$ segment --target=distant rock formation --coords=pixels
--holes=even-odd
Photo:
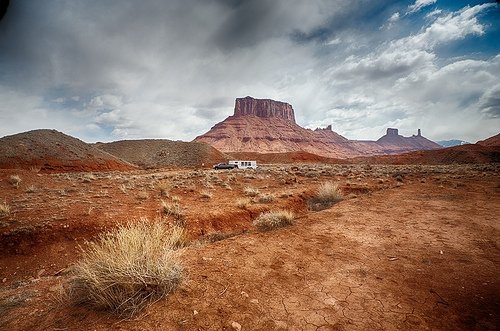
[[[249,96],[243,98],[237,98],[235,102],[234,117],[247,116],[255,116],[265,118],[280,118],[289,120],[295,123],[294,111],[291,105],[287,103],[268,99],[255,99]]]
[[[350,140],[334,132],[331,125],[313,130],[303,128],[296,124],[294,111],[291,105],[287,103],[268,99],[257,99],[250,97],[236,99],[234,111],[234,115],[217,124],[206,133],[195,138],[195,142],[204,142],[223,152],[234,153],[243,152],[264,153],[305,152],[331,158],[346,158],[358,156],[394,154],[418,150],[435,149],[442,148],[439,145],[423,137],[419,128],[417,135],[406,137],[399,135],[398,129],[392,128],[387,129],[387,134],[376,141],[364,141]]]

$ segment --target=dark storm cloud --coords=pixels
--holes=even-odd
[[[343,1],[339,0],[329,1],[305,1],[281,0],[271,1],[265,0],[227,1],[221,0],[220,2],[228,5],[231,9],[214,38],[215,43],[223,50],[230,50],[241,47],[249,47],[269,39],[286,36],[299,43],[314,41],[324,42],[336,35],[346,30],[353,29],[360,31],[366,29],[377,29],[386,18],[387,13],[397,7],[393,0],[381,0],[376,2],[369,0]]]
[[[481,111],[488,116],[494,118],[500,118],[500,85],[494,87],[485,93],[481,99],[480,106]]]
[[[7,11],[9,4],[9,0],[0,0],[0,22],[5,15]]]

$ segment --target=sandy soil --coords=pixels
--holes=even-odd
[[[500,285],[499,269],[500,255],[500,198],[499,165],[401,166],[317,165],[285,165],[262,168],[258,171],[215,172],[210,170],[160,171],[140,171],[124,173],[103,173],[39,174],[27,171],[0,170],[0,199],[10,205],[10,214],[0,219],[1,249],[0,264],[0,329],[11,330],[105,330],[109,329],[142,330],[158,329],[169,330],[245,330],[363,330],[439,329],[444,330],[495,330],[499,327]],[[70,305],[60,293],[70,277],[68,271],[79,256],[78,246],[105,229],[138,217],[161,217],[161,200],[178,200],[183,207],[192,244],[181,251],[186,277],[181,286],[167,298],[152,305],[138,319],[122,321],[109,313],[95,311],[88,307]],[[328,180],[339,181],[347,199],[326,210],[313,212],[307,209],[306,200],[321,183]],[[288,228],[260,233],[250,223],[260,212],[276,208],[292,209],[299,215],[296,224]],[[249,186],[276,196],[272,203],[259,203],[257,196],[243,209],[236,205],[237,199],[250,199],[242,192]],[[212,244],[202,240],[213,232],[228,234],[230,238]],[[7,181],[15,173],[23,179],[17,189]],[[167,187],[168,195],[161,195],[161,187]],[[209,191],[211,198],[202,197]]]

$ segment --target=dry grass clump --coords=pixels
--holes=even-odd
[[[288,226],[293,224],[295,219],[295,215],[291,211],[287,210],[279,210],[275,211],[271,211],[260,214],[258,218],[253,221],[253,225],[257,227],[260,231],[266,231],[282,227]]]
[[[164,181],[160,181],[157,185],[157,189],[158,188],[160,192],[160,196],[165,197],[169,197],[170,184],[168,182]]]
[[[206,199],[211,199],[213,195],[210,191],[204,190],[200,192],[200,194],[201,198]]]
[[[142,200],[147,200],[149,198],[149,194],[145,191],[140,191],[137,195],[137,199]]]
[[[82,260],[75,265],[72,278],[70,282],[70,295],[76,303],[88,303],[100,309],[112,310],[120,315],[129,317],[135,315],[148,305],[162,298],[176,288],[182,278],[182,267],[172,245],[173,232],[158,221],[150,222],[144,219],[138,222],[131,223],[101,235],[96,242],[90,242],[84,251]]]
[[[10,206],[5,202],[0,202],[0,218],[6,217],[10,212]]]
[[[334,183],[329,181],[328,182],[322,183],[318,189],[317,194],[308,201],[309,208],[312,210],[317,211],[329,208],[334,204],[342,200],[343,198],[342,192],[340,188],[338,183]]]
[[[255,188],[250,187],[246,186],[243,191],[245,195],[252,197],[254,197],[260,194],[259,190]]]
[[[172,217],[174,220],[176,225],[183,227],[185,226],[185,222],[184,220],[185,216],[184,212],[182,208],[178,202],[169,203],[164,201],[162,201],[162,210],[163,214],[167,217]]]
[[[19,175],[11,175],[8,180],[8,182],[16,188],[18,188],[22,180]]]
[[[82,178],[82,181],[85,183],[89,183],[96,179],[95,175],[91,173],[89,173],[85,174]]]
[[[270,203],[274,201],[275,200],[275,196],[272,194],[263,194],[258,197],[258,202],[261,203]]]
[[[26,193],[32,193],[36,192],[36,187],[34,185],[30,185],[26,190]]]
[[[241,209],[245,209],[252,203],[251,199],[247,198],[243,199],[238,199],[236,202],[236,206]]]

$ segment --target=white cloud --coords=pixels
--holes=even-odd
[[[88,141],[130,138],[158,138],[191,140],[231,114],[235,98],[248,95],[285,101],[293,104],[299,124],[310,127],[332,124],[334,129],[350,138],[375,139],[383,134],[387,126],[399,126],[403,134],[411,134],[420,126],[430,138],[448,138],[460,129],[460,138],[472,141],[477,138],[472,128],[476,124],[486,129],[478,139],[495,131],[498,124],[493,116],[499,77],[498,59],[471,60],[466,54],[459,59],[442,59],[436,51],[437,47],[469,37],[484,35],[486,25],[478,20],[478,14],[494,4],[467,7],[452,13],[435,11],[422,20],[425,27],[407,32],[408,20],[403,11],[394,13],[385,23],[394,25],[392,29],[378,30],[381,19],[352,25],[353,15],[376,2],[367,0],[353,1],[295,0],[291,6],[288,1],[203,1],[192,7],[184,1],[145,0],[141,5],[120,6],[121,2],[75,1],[63,8],[50,1],[44,5],[33,2],[36,16],[15,22],[26,27],[22,34],[10,36],[20,47],[2,48],[8,51],[19,50],[19,63],[13,60],[3,67],[12,79],[0,79],[0,120],[16,125],[0,125],[0,135],[42,127],[52,127]],[[39,50],[39,58],[27,58],[33,48]],[[114,13],[110,16],[97,15],[96,10]],[[65,101],[54,105],[46,103],[59,99]],[[0,34],[0,48],[4,36]]]
[[[408,9],[407,14],[409,14],[417,12],[423,8],[433,4],[437,2],[437,0],[416,0],[414,4],[409,6]]]
[[[331,90],[343,91],[342,96],[334,96],[330,101],[332,114],[340,114],[336,122],[347,137],[361,137],[366,139],[383,134],[384,128],[390,125],[400,128],[402,133],[410,134],[418,128],[424,129],[424,134],[436,139],[450,138],[450,128],[457,128],[462,136],[474,141],[484,138],[486,134],[494,135],[500,126],[499,115],[499,100],[496,96],[500,79],[500,55],[486,60],[461,59],[453,61],[441,68],[438,64],[438,55],[433,51],[437,46],[465,38],[471,35],[480,35],[484,33],[484,27],[477,19],[477,14],[491,5],[480,5],[471,8],[466,7],[461,10],[437,18],[428,26],[418,33],[389,42],[378,47],[374,51],[363,56],[350,56],[340,64],[334,63],[327,72]],[[315,120],[314,125],[328,125],[332,118]],[[478,116],[479,111],[484,115]]]

